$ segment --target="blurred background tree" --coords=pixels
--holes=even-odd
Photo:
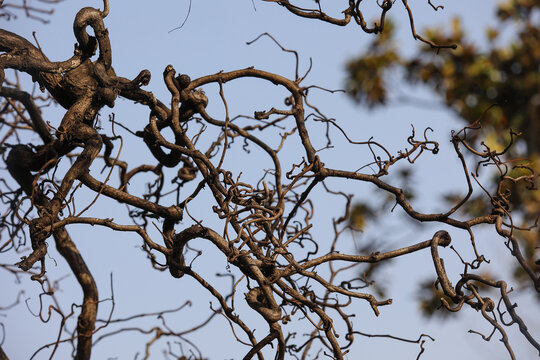
[[[540,164],[540,0],[509,0],[499,4],[496,11],[497,28],[487,28],[484,42],[477,44],[472,39],[471,33],[464,29],[459,18],[454,18],[447,30],[440,26],[422,31],[427,38],[437,43],[455,43],[460,45],[456,50],[442,49],[438,52],[428,47],[420,47],[414,55],[402,55],[404,51],[394,39],[395,27],[388,23],[383,34],[374,38],[368,52],[348,62],[346,86],[350,95],[357,101],[373,109],[397,100],[424,106],[434,104],[425,104],[395,90],[398,85],[388,77],[399,73],[409,87],[424,86],[437,95],[446,109],[456,113],[460,118],[474,126],[480,122],[484,132],[478,132],[484,140],[475,145],[495,151],[504,149],[510,141],[509,128],[518,134],[517,143],[507,155],[508,175],[515,177],[539,172]],[[508,200],[516,211],[512,215],[513,223],[519,223],[524,230],[519,232],[523,250],[531,266],[539,266],[536,254],[540,245],[540,233],[536,225],[540,212],[540,192],[525,192],[525,187],[534,187],[534,183],[518,186],[508,181],[501,184],[509,195]],[[429,281],[423,284],[421,307],[426,315],[432,315],[439,304],[440,293],[433,286],[433,282]],[[476,195],[464,210],[472,215],[492,208],[489,197]],[[351,226],[364,225],[366,218],[366,204],[358,203],[351,213]],[[514,274],[516,282],[523,286],[527,279],[516,263]],[[457,195],[445,198],[450,203],[460,200]],[[491,202],[501,200],[492,198]],[[494,178],[493,187],[497,184]]]

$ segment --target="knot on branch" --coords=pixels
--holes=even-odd
[[[176,82],[176,85],[177,87],[180,91],[188,87],[191,82],[191,78],[186,74],[180,74],[175,78]]]
[[[178,170],[177,175],[178,179],[179,179],[185,183],[195,179],[196,178],[198,169],[192,164],[188,162],[185,162],[185,165]]]
[[[259,287],[255,287],[245,294],[245,299],[249,306],[260,314],[267,322],[272,323],[276,322],[280,320],[282,315],[280,307],[274,308],[269,304],[268,300],[261,289]]]
[[[163,234],[164,241],[168,249],[172,250],[170,253],[166,254],[166,262],[169,268],[169,271],[172,276],[176,278],[180,278],[184,276],[184,271],[181,269],[185,267],[185,261],[183,255],[183,247],[186,243],[183,241],[178,241],[180,236],[176,235],[174,229],[175,220],[170,219],[164,220],[162,236]]]
[[[488,312],[492,312],[496,307],[495,303],[492,299],[488,297],[483,297],[485,298],[482,298],[483,305],[482,306],[483,309]]]
[[[435,233],[432,239],[432,244],[434,241],[435,246],[441,246],[445,247],[451,244],[451,238],[449,233],[448,232],[444,230],[440,230]]]
[[[33,267],[35,263],[42,260],[47,253],[47,246],[45,241],[50,232],[44,231],[44,219],[50,219],[48,216],[43,218],[34,219],[30,222],[29,229],[33,252],[27,257],[25,256],[21,257],[21,261],[15,264],[17,266],[22,270],[27,271]]]
[[[169,270],[170,274],[175,278],[180,278],[184,276],[185,274],[184,270],[185,266],[185,262],[184,257],[182,254],[178,254],[177,252],[173,251],[172,255],[167,256],[167,263]]]
[[[185,121],[189,120],[193,115],[200,112],[207,107],[208,103],[208,98],[202,89],[189,91],[185,90],[181,91],[181,99],[182,103],[179,110],[180,114],[180,120]]]
[[[174,220],[169,219],[164,222],[163,231],[164,240],[167,247],[172,250],[169,254],[166,254],[166,259],[169,271],[173,277],[178,278],[183,277],[187,268],[185,263],[185,259],[183,254],[184,248],[189,241],[196,238],[207,238],[212,239],[207,232],[205,228],[199,225],[193,225],[183,230],[179,233],[175,235],[174,228]]]
[[[132,88],[135,89],[142,87],[140,86],[145,86],[149,84],[151,78],[151,74],[149,70],[145,69],[146,70],[143,70],[138,74],[136,78],[134,78],[131,82]]]

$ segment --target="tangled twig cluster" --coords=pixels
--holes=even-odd
[[[536,176],[529,167],[519,164],[525,175],[511,177],[505,150],[497,152],[484,145],[480,151],[468,142],[467,134],[478,129],[480,122],[455,133],[451,140],[462,167],[469,190],[455,206],[443,213],[421,213],[413,207],[404,190],[384,180],[396,163],[413,162],[425,152],[438,154],[440,145],[429,138],[428,128],[419,139],[413,129],[407,148],[395,154],[374,140],[353,141],[335,120],[328,118],[307,100],[311,86],[304,86],[297,70],[295,80],[251,67],[192,79],[186,74],[177,75],[173,66],[166,66],[162,77],[171,96],[168,106],[142,87],[150,83],[150,71],[144,70],[133,80],[117,76],[112,66],[112,50],[104,20],[108,13],[108,1],[103,11],[87,7],[79,11],[73,25],[78,43],[72,59],[51,63],[36,46],[14,33],[0,29],[0,96],[4,98],[0,111],[4,136],[1,141],[6,165],[17,186],[2,179],[1,199],[5,206],[1,221],[8,238],[2,238],[1,252],[23,247],[28,233],[32,248],[15,267],[5,267],[14,273],[27,272],[42,285],[44,295],[55,296],[46,274],[47,242],[51,237],[83,289],[83,300],[67,314],[52,306],[63,322],[78,313],[76,334],[43,347],[57,347],[64,342],[76,343],[75,358],[90,359],[93,340],[112,320],[101,321],[96,318],[101,300],[93,276],[66,227],[73,224],[96,225],[139,235],[154,269],[168,270],[174,278],[192,277],[218,301],[219,307],[197,327],[182,333],[170,332],[165,324],[154,329],[146,350],[160,337],[182,336],[207,324],[217,314],[227,317],[236,339],[249,347],[244,359],[263,358],[263,352],[273,343],[276,359],[303,358],[322,349],[330,358],[343,359],[357,335],[367,335],[355,330],[353,304],[366,301],[377,316],[380,307],[392,304],[392,299],[380,299],[369,292],[370,281],[364,277],[341,277],[362,264],[375,264],[430,248],[438,284],[449,300],[443,300],[444,308],[458,312],[464,304],[476,309],[499,333],[510,354],[514,356],[504,328],[516,322],[523,334],[536,349],[540,348],[517,312],[505,280],[494,281],[475,272],[486,259],[475,250],[476,258],[470,263],[464,261],[464,271],[455,287],[450,283],[438,247],[451,245],[450,233],[442,230],[434,233],[433,238],[391,251],[356,254],[343,253],[339,241],[350,228],[347,221],[353,196],[330,189],[328,183],[335,178],[370,183],[390,196],[414,220],[443,224],[467,231],[474,247],[474,226],[491,223],[539,292],[540,280],[534,264],[529,264],[521,253],[509,207],[508,183],[524,182],[533,188]],[[132,167],[112,153],[120,136],[108,136],[95,126],[96,116],[104,106],[113,107],[118,96],[146,106],[150,115],[146,127],[130,133],[144,142],[157,164]],[[223,84],[248,77],[282,87],[287,93],[285,105],[240,118],[230,118]],[[333,168],[323,163],[313,145],[308,124],[312,119],[342,134],[345,141],[371,153],[370,174],[354,169]],[[234,280],[229,294],[218,290],[186,260],[190,240],[207,239],[242,276]],[[478,175],[469,171],[466,158],[476,158],[478,166],[494,166],[499,172],[499,187],[493,192],[486,191],[493,205],[490,213],[464,220],[455,215],[470,198]],[[333,220],[334,238],[327,249],[312,231],[315,207],[314,191],[321,188],[345,202],[345,215]],[[247,182],[226,168],[233,143],[260,149],[273,165],[259,179]],[[318,10],[304,10],[286,0],[276,2],[294,14],[345,26],[352,18],[367,32],[383,32],[385,15],[394,2],[383,0],[380,23],[370,28],[363,19],[359,1],[350,1],[342,19],[335,19]],[[117,224],[113,219],[82,216],[102,196],[128,205],[133,225]],[[269,326],[263,337],[246,324],[234,305],[234,295],[244,285],[244,300]],[[5,78],[4,68],[28,73],[51,98],[33,96]],[[36,104],[53,99],[67,110],[59,127],[52,132]],[[214,84],[219,88],[220,100],[226,110],[223,119],[210,113],[208,105],[211,100],[200,88]],[[208,208],[222,223],[222,228],[211,228],[188,212],[193,203]],[[75,192],[82,185],[97,194],[90,206],[77,213],[72,205]],[[297,141],[303,152],[288,169],[283,167],[281,149],[286,141]],[[119,170],[119,183],[112,186],[109,176],[99,180],[90,168],[101,157],[108,168]],[[156,179],[142,196],[129,191],[129,181],[138,175],[151,173]],[[287,323],[298,316],[311,325],[312,332],[300,341],[287,331]],[[42,145],[8,144],[15,134],[27,129],[39,135]],[[57,172],[59,159],[66,157],[75,159],[64,175]],[[260,135],[287,128],[274,145]],[[410,9],[402,0],[409,14],[414,37],[440,49],[448,46],[433,44],[416,34]],[[485,294],[480,285],[500,291],[500,303]],[[419,344],[421,355],[427,334],[413,340],[387,337]],[[151,237],[149,226],[160,223],[160,239]],[[168,169],[174,169],[173,188],[167,187]],[[205,203],[203,193],[211,194],[213,204]],[[203,141],[209,134],[219,134],[210,141]],[[92,27],[94,36],[87,34],[87,27]],[[168,194],[177,194],[173,202]],[[329,270],[318,271],[325,264]],[[90,60],[98,52],[97,60]]]

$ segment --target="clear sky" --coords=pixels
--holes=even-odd
[[[149,69],[154,77],[147,88],[166,104],[170,99],[161,75],[165,66],[172,63],[177,71],[195,78],[223,70],[227,71],[251,66],[290,77],[294,77],[294,57],[281,52],[267,37],[248,47],[245,43],[268,31],[287,48],[297,50],[300,56],[300,72],[306,72],[311,57],[314,67],[305,82],[331,89],[343,88],[345,62],[364,51],[371,37],[353,24],[344,28],[292,16],[274,3],[257,0],[193,0],[189,17],[181,29],[169,32],[184,21],[190,4],[188,0],[129,1],[111,0],[110,15],[104,20],[110,34],[113,52],[113,67],[118,75],[132,79],[141,69]],[[185,330],[207,316],[209,302],[216,303],[190,279],[170,279],[169,274],[153,271],[143,253],[138,248],[141,242],[137,236],[110,232],[102,229],[76,226],[69,229],[95,277],[102,299],[110,295],[110,274],[113,274],[116,303],[114,318],[171,309],[191,300],[192,306],[167,317],[167,324],[178,331]],[[507,359],[508,355],[497,335],[487,344],[479,336],[466,333],[470,328],[487,333],[492,330],[479,314],[467,308],[455,317],[441,321],[423,319],[417,309],[416,295],[417,283],[435,275],[429,254],[424,252],[399,260],[385,272],[385,286],[395,303],[383,309],[380,317],[375,318],[366,304],[359,304],[356,327],[362,332],[390,334],[414,339],[424,332],[437,339],[427,344],[423,359]],[[466,189],[462,179],[456,176],[455,160],[448,141],[450,130],[460,128],[461,123],[442,107],[425,109],[399,104],[374,112],[356,105],[344,95],[313,91],[314,103],[329,116],[334,118],[357,139],[366,140],[371,136],[395,150],[405,147],[412,122],[418,130],[430,125],[435,131],[433,136],[443,147],[437,158],[429,154],[414,167],[416,184],[424,190],[417,205],[424,211],[437,210],[440,203],[431,201],[441,188],[447,190]],[[102,1],[71,1],[58,4],[49,24],[43,25],[20,16],[16,21],[0,23],[1,27],[20,34],[33,43],[32,30],[46,55],[52,60],[63,60],[71,56],[75,39],[72,32],[73,19],[80,6],[102,7]],[[12,359],[27,359],[40,346],[56,339],[59,320],[55,315],[45,326],[22,303],[14,310],[0,312],[5,331],[4,349]],[[439,0],[445,9],[434,12],[426,1],[411,2],[419,31],[428,25],[447,26],[452,16],[458,15],[464,19],[464,25],[480,42],[485,26],[493,22],[494,1]],[[210,359],[241,358],[247,350],[235,341],[225,320],[217,317],[208,328],[187,337],[197,343]],[[381,339],[359,338],[348,358],[391,359],[416,359],[418,346]],[[257,83],[225,86],[233,112],[249,114],[281,96]],[[144,351],[144,345],[150,336],[131,335],[107,338],[96,345],[93,356],[97,359],[132,359],[135,353]],[[429,239],[437,228],[432,226],[410,226],[398,213],[391,215],[386,230],[390,248]],[[118,98],[115,108],[102,110],[103,126],[108,126],[107,117],[113,110],[118,121],[136,130],[142,129],[148,120],[148,109]],[[0,271],[0,282],[7,291],[0,291],[0,307],[10,303],[17,289],[25,288],[28,307],[35,313],[39,307],[38,285],[22,277],[22,285],[15,284],[13,276]],[[226,272],[226,261],[219,253],[201,243],[205,253],[194,265],[226,289],[230,283],[213,275]],[[404,7],[397,1],[390,17],[398,24],[398,37],[406,53],[423,45],[412,40]],[[72,275],[60,281],[58,296],[65,311],[82,297]],[[153,162],[144,144],[126,140],[122,156],[131,163]],[[98,217],[114,217],[120,222],[129,223],[121,214],[126,208],[103,200],[91,210]],[[534,358],[535,353],[513,326],[508,331],[518,359]],[[62,259],[50,245],[49,276],[57,280],[68,274]],[[505,253],[503,244],[489,244],[494,235],[486,230],[478,242],[483,251],[494,258]],[[335,148],[322,153],[323,161],[336,167],[351,159],[343,154],[338,140]],[[337,215],[330,205],[320,208],[321,239],[331,238],[329,218]],[[525,296],[523,311],[531,329],[540,329],[540,320],[525,313],[539,308]],[[343,190],[365,200],[373,198],[373,188],[357,185]],[[457,246],[470,256],[471,252],[466,233],[455,231],[452,235]],[[261,161],[256,154],[237,163],[236,170],[247,172]],[[211,101],[209,109],[219,113],[221,104],[215,89],[207,89]],[[61,109],[47,109],[45,113],[52,124],[60,124]],[[191,211],[202,219],[211,211],[200,203]],[[454,256],[446,266],[457,275],[463,270]],[[437,100],[427,91],[419,90],[414,94],[436,104]],[[106,302],[100,308],[99,318],[107,318],[111,303]],[[65,345],[58,350],[57,358],[69,358],[70,349]],[[17,258],[2,254],[1,263],[16,262]],[[39,353],[36,359],[48,359],[51,349]],[[167,358],[155,347],[152,359]],[[382,236],[383,232],[373,229],[366,236]],[[316,146],[324,147],[325,138],[315,139]],[[257,319],[248,315],[249,323],[259,324]],[[430,177],[424,176],[422,170],[430,170]],[[298,160],[296,154],[290,153],[291,159]],[[244,300],[240,292],[237,302]]]

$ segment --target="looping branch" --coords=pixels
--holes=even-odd
[[[132,80],[118,76],[113,68],[111,43],[104,21],[109,12],[109,0],[104,0],[103,10],[86,7],[77,13],[72,28],[78,43],[72,59],[53,63],[25,38],[0,29],[0,94],[7,102],[0,104],[0,130],[7,133],[0,144],[11,180],[0,180],[0,198],[7,207],[1,218],[9,239],[0,248],[21,251],[29,237],[31,248],[13,271],[29,273],[42,287],[45,282],[48,242],[51,236],[61,256],[67,261],[83,292],[77,324],[71,339],[54,343],[76,342],[75,358],[90,359],[96,327],[99,298],[93,275],[66,229],[72,225],[101,226],[107,229],[137,234],[151,266],[158,271],[167,271],[180,282],[191,277],[213,300],[205,326],[216,313],[226,318],[237,341],[249,347],[244,358],[262,357],[271,346],[279,360],[289,356],[305,358],[323,351],[335,359],[344,359],[354,343],[354,334],[377,337],[356,330],[358,308],[365,307],[378,316],[393,300],[379,295],[374,272],[392,259],[431,251],[436,278],[446,299],[441,302],[449,311],[458,311],[464,306],[472,306],[500,334],[508,350],[512,352],[503,326],[518,325],[523,336],[538,350],[538,344],[515,309],[504,281],[495,281],[475,273],[486,260],[476,248],[473,230],[477,225],[491,225],[504,240],[511,254],[540,292],[540,281],[533,264],[523,255],[512,215],[509,184],[525,184],[533,190],[537,178],[531,166],[505,159],[518,134],[511,132],[509,145],[497,152],[485,144],[475,144],[467,134],[480,128],[479,123],[452,134],[451,142],[459,164],[464,192],[450,208],[434,213],[420,211],[406,189],[393,185],[396,168],[442,152],[429,127],[418,135],[414,127],[397,152],[370,137],[356,142],[357,135],[344,130],[344,126],[310,102],[312,89],[335,92],[316,85],[302,85],[306,77],[298,74],[298,53],[277,45],[296,56],[294,79],[251,67],[193,78],[169,65],[162,71],[168,99],[162,102],[142,87],[150,84],[151,73],[144,69]],[[346,184],[364,183],[386,196],[411,219],[467,231],[476,258],[468,262],[459,257],[465,269],[453,287],[438,250],[451,244],[449,232],[440,229],[428,240],[412,239],[390,251],[378,243],[357,245],[353,216],[360,214],[360,222],[373,215],[371,209],[354,208],[353,195],[331,189]],[[365,22],[358,0],[350,0],[341,17],[328,16],[319,2],[318,9],[304,9],[287,0],[273,1],[295,15],[343,26],[353,19],[366,33],[382,33],[387,13],[394,8],[394,0],[381,0],[379,21],[371,26]],[[226,84],[249,79],[276,90],[285,102],[263,104],[249,115],[237,113]],[[26,72],[66,110],[56,129],[45,120],[38,105],[44,100],[18,88],[20,83],[5,78],[5,68]],[[111,130],[97,126],[99,113],[106,106],[113,107],[118,96],[142,105],[148,117],[148,123],[123,125],[111,116]],[[194,248],[195,239],[204,239],[221,254],[232,283],[229,289],[211,284],[212,280],[196,272],[206,254]],[[160,312],[161,327],[119,329],[151,336],[146,345],[146,356],[150,358],[150,348],[162,338],[173,337],[188,345],[184,335],[199,330],[199,326],[185,332],[171,331]],[[105,199],[115,204],[125,204],[133,225],[122,225],[111,218],[102,218],[93,205]],[[120,128],[146,147],[153,158],[149,164],[140,163],[144,157],[126,159]],[[475,181],[492,207],[478,216],[467,217],[460,212],[472,198]],[[316,215],[323,207],[331,211],[335,204],[344,204],[344,212],[331,220],[333,235],[320,230],[321,217]],[[481,184],[479,170],[489,165],[498,171],[499,181],[494,191]],[[343,144],[351,147],[341,168],[326,152]],[[245,324],[245,309],[269,326],[262,335]],[[293,321],[302,321],[310,327],[307,339],[298,340],[288,325]],[[485,295],[480,285],[499,289],[506,319],[494,300]],[[414,37],[438,49],[454,46],[433,44],[415,33],[412,11],[404,0]],[[37,133],[43,145],[22,144],[22,131]],[[93,200],[80,208],[78,197],[80,187],[93,193]],[[419,357],[424,350],[424,334],[415,341],[388,335],[381,336],[420,345]],[[235,307],[238,292],[243,294],[247,307]],[[144,177],[148,180],[145,186],[134,186],[131,181]],[[205,263],[205,268],[219,270],[223,264]],[[94,173],[99,162],[107,176]],[[359,163],[362,150],[368,157],[368,163]],[[468,164],[475,160],[476,173],[470,173]],[[61,314],[61,330],[70,317]],[[7,138],[19,141],[14,146],[4,142]],[[68,167],[59,164],[61,159],[70,159]],[[120,179],[110,175],[118,169]],[[513,177],[512,169],[523,172]],[[358,247],[351,254],[351,243]],[[152,238],[157,228],[160,236]]]

